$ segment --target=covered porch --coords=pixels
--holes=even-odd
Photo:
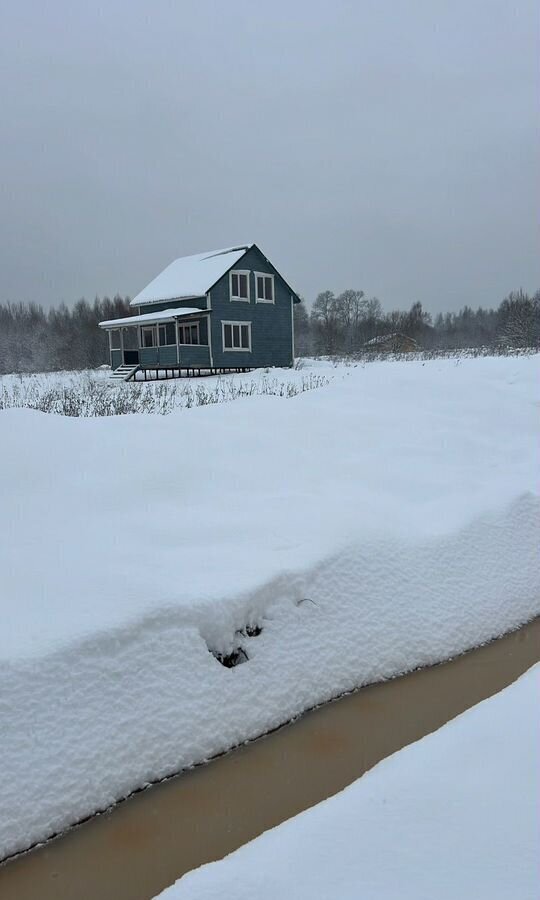
[[[134,376],[138,370],[157,373],[149,377],[158,377],[159,371],[174,370],[199,370],[212,368],[209,321],[210,311],[196,308],[172,308],[164,310],[100,322],[100,327],[108,332],[109,338],[110,363],[113,371],[124,370],[123,374]]]

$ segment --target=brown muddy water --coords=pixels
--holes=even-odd
[[[0,900],[148,900],[189,870],[222,857],[268,829],[341,790],[382,759],[437,728],[470,707],[507,686],[540,659],[540,617],[519,630],[443,664],[362,689],[309,712],[291,724],[215,760],[137,793],[105,814],[97,816],[44,845],[6,862],[0,869]]]

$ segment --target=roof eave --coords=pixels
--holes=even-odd
[[[130,307],[134,308],[139,306],[154,305],[159,303],[178,302],[188,300],[198,300],[206,298],[206,293],[201,294],[193,294],[169,297],[161,297],[149,300],[140,300],[137,295],[130,303]]]

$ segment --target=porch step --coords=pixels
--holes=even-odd
[[[127,365],[123,364],[117,368],[111,373],[110,378],[112,380],[120,380],[127,381],[132,378],[139,369],[139,365]]]

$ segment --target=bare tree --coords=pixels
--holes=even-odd
[[[294,344],[295,356],[307,356],[311,351],[310,327],[309,318],[304,302],[300,302],[293,305],[294,325]]]
[[[330,354],[337,352],[338,325],[336,313],[335,297],[333,291],[324,291],[318,295],[315,301],[311,312],[310,321],[312,326],[316,350],[323,353]]]
[[[499,338],[509,344],[516,347],[534,347],[540,344],[540,292],[536,293],[532,298],[521,290],[510,293],[502,302],[499,309]]]

